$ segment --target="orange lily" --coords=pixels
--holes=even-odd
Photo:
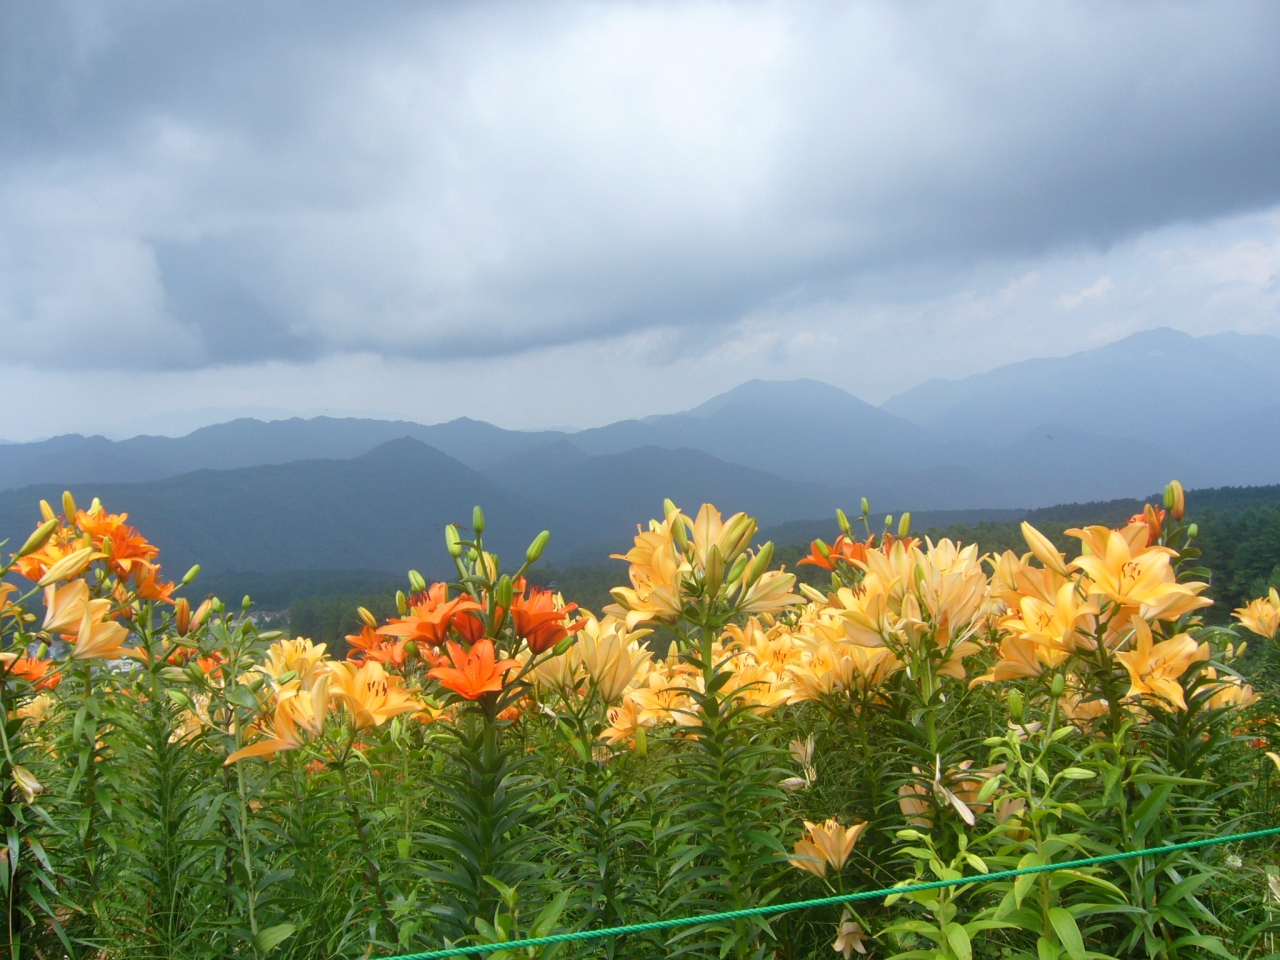
[[[798,565],[814,565],[830,571],[834,571],[837,561],[843,561],[847,563],[865,563],[869,544],[853,540],[841,534],[828,549],[828,555],[824,556],[819,548],[820,541],[815,540],[811,544],[811,554],[798,561]]]
[[[292,695],[279,700],[271,718],[269,726],[273,734],[233,753],[223,762],[226,766],[248,757],[261,756],[269,757],[279,752],[300,748],[305,745],[308,736],[318,736],[323,730],[325,715],[327,707],[329,676],[324,676],[313,686],[308,695]]]
[[[581,628],[586,622],[566,623],[568,617],[577,607],[576,602],[557,607],[557,597],[552,590],[544,590],[534,587],[526,594],[521,580],[516,586],[519,592],[515,594],[510,612],[515,632],[527,641],[530,651],[536,655],[548,650],[562,639]]]
[[[145,560],[138,560],[133,562],[132,575],[134,581],[136,593],[140,599],[172,603],[171,593],[178,587],[176,583],[158,580],[160,572],[160,565],[151,563]]]
[[[64,583],[61,587],[51,584],[45,588],[44,595],[46,614],[42,627],[44,631],[50,633],[67,633],[78,628],[89,602],[89,586],[83,579]],[[109,601],[99,600],[99,609],[109,608]]]
[[[447,584],[434,584],[409,611],[409,615],[377,629],[377,633],[388,636],[401,637],[407,640],[438,646],[446,641],[453,618],[469,610],[477,610],[481,608],[474,599],[464,594],[451,600],[447,600]]]
[[[456,692],[468,700],[478,700],[484,693],[500,691],[503,687],[505,672],[519,665],[514,659],[495,660],[495,651],[492,641],[486,638],[479,641],[465,652],[460,645],[452,641],[448,642],[447,650],[454,667],[437,667],[429,672],[429,676],[439,681],[441,685]]]

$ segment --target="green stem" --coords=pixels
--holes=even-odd
[[[354,731],[338,764],[344,795],[344,800],[351,818],[365,863],[365,872],[367,881],[374,889],[381,912],[378,919],[389,918],[390,912],[381,882],[379,869],[370,849],[365,823],[353,796],[348,771],[348,760],[355,735]]]

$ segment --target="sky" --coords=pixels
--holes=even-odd
[[[688,408],[749,378],[817,377],[876,404],[928,377],[962,377],[1027,357],[1069,354],[1160,325],[1197,333],[1280,333],[1280,5],[1270,2],[701,3],[346,3],[72,2],[12,0],[0,6],[0,377],[6,389],[0,436],[14,441],[68,432],[177,433],[234,416],[363,415],[437,422],[465,415],[516,428],[581,427]]]

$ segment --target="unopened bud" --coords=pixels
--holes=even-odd
[[[49,648],[48,643],[42,641],[37,647],[35,655],[35,659],[39,660],[43,659],[47,656]],[[1241,647],[1241,652],[1243,652],[1244,644]]]
[[[407,601],[403,591],[397,591],[395,597],[396,606],[400,616],[403,617],[407,614]]]
[[[1195,539],[1198,535],[1198,524],[1192,522],[1187,529],[1187,534],[1190,539]]]
[[[868,498],[864,497],[861,500],[860,505],[863,517],[868,519],[870,512],[870,506]]]
[[[718,545],[713,545],[708,554],[704,574],[704,584],[707,595],[713,596],[718,593],[723,584],[725,571],[723,558]]]
[[[38,586],[42,587],[77,576],[91,563],[94,556],[92,548],[85,547],[75,551],[62,558],[49,567],[45,574],[38,582]]]
[[[668,519],[671,524],[671,532],[677,544],[682,552],[687,553],[689,548],[688,531],[683,519],[677,514],[668,516]]]
[[[545,550],[550,538],[550,531],[544,529],[535,538],[530,545],[526,553],[526,562],[531,565],[537,562]]]
[[[196,579],[201,570],[201,566],[197,563],[187,571],[180,582],[182,586],[188,585]]]
[[[569,651],[576,641],[576,635],[569,635],[558,641],[552,649],[553,656],[562,656]]]
[[[58,522],[56,518],[44,522],[34,531],[17,553],[17,557],[23,557],[41,548],[46,543],[58,526]]]
[[[1166,487],[1164,493],[1164,506],[1176,521],[1181,521],[1185,514],[1185,494],[1181,483],[1174,479]]]
[[[884,523],[884,528],[887,532],[887,530],[891,529],[894,519],[892,514],[888,514],[885,518]]]
[[[851,526],[847,516],[843,510],[838,508],[836,514],[838,525],[843,535],[847,537],[851,536]]]
[[[831,555],[829,546],[822,540],[818,539],[813,542],[813,546],[822,557],[829,560]]]
[[[213,598],[208,598],[197,607],[192,616],[190,629],[195,630],[202,624],[209,614],[214,608],[214,602]]]
[[[174,616],[175,622],[175,626],[179,636],[186,636],[190,628],[191,622],[191,608],[188,600],[184,597],[178,599],[175,604],[175,611]]]
[[[445,535],[447,551],[451,557],[456,558],[460,557],[462,553],[461,539],[457,527],[452,524],[447,524],[445,528]]]
[[[212,601],[211,608],[212,612],[220,616],[225,612],[225,603],[219,598],[214,597]]]
[[[57,517],[55,513],[47,500],[42,499],[39,503],[42,519],[44,521],[54,520]]]
[[[246,594],[242,599],[241,607],[243,612],[247,611],[250,607],[252,603],[250,596]]]
[[[364,606],[357,607],[357,615],[359,619],[364,625],[374,629],[377,629],[377,620],[372,613]]]
[[[1016,723],[1021,723],[1024,715],[1024,702],[1021,693],[1016,689],[1010,691],[1007,698],[1008,705],[1011,719]]]
[[[408,577],[411,589],[415,593],[426,590],[426,581],[418,571],[411,569],[408,573]]]
[[[411,640],[405,643],[404,650],[405,656],[410,659],[418,658],[419,654],[419,648],[415,641]]]
[[[499,579],[495,587],[494,595],[498,606],[504,610],[510,610],[514,597],[514,589],[513,584],[509,576],[504,574]]]
[[[731,585],[736,583],[742,576],[751,558],[746,552],[739,554],[726,578],[726,583]]]
[[[910,512],[904,512],[900,518],[898,526],[898,536],[903,539],[909,535],[911,527],[911,516]]]
[[[637,725],[635,732],[635,751],[638,758],[643,759],[647,756],[647,737],[644,725]]]
[[[77,505],[70,491],[64,491],[62,498],[63,513],[69,522],[74,522],[77,514]]]
[[[774,553],[774,545],[772,541],[768,541],[761,548],[747,569],[745,584],[748,588],[757,581],[769,567]]]
[[[1060,673],[1054,676],[1051,685],[1051,695],[1056,699],[1062,697],[1065,691],[1065,677]]]
[[[673,514],[679,512],[678,508],[670,498],[664,498],[663,503],[664,518],[669,518]]]
[[[485,520],[483,510],[478,504],[473,510],[473,514],[472,527],[477,536],[482,535],[485,528]]]
[[[1248,641],[1241,641],[1235,653],[1235,657],[1243,657],[1248,647]]]

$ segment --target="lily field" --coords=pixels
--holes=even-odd
[[[10,958],[374,958],[483,944],[488,958],[895,958],[899,960],[1274,957],[1280,918],[1280,849],[1266,838],[1003,879],[988,874],[1277,827],[1280,595],[1275,591],[1234,611],[1232,626],[1206,624],[1208,581],[1177,482],[1124,526],[1074,528],[1075,560],[1024,522],[1025,551],[981,556],[976,545],[913,538],[909,519],[872,527],[869,504],[800,562],[830,575],[824,590],[796,582],[746,515],[665,505],[625,553],[629,575],[602,610],[588,611],[524,580],[548,543],[544,533],[515,564],[486,550],[480,507],[469,530],[445,529],[456,580],[434,584],[410,570],[393,618],[363,610],[345,661],[308,639],[258,630],[244,604],[201,594],[198,567],[174,583],[163,578],[158,549],[105,504],[39,503],[35,532],[8,560],[0,587],[1,817],[0,883]],[[529,948],[503,949],[507,941],[962,877],[954,886],[762,916]]]

